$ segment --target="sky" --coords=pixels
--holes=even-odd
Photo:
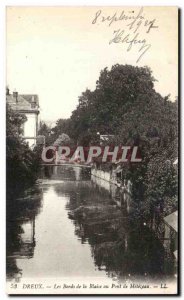
[[[106,67],[110,68],[115,64],[130,64],[136,66],[149,66],[153,72],[153,76],[157,79],[155,83],[155,89],[163,96],[170,94],[173,102],[178,93],[178,67],[177,63],[178,55],[177,9],[172,7],[89,7],[15,7],[7,7],[7,46],[6,50],[7,56],[7,83],[11,92],[16,89],[21,94],[38,94],[40,103],[40,120],[54,122],[60,118],[68,118],[76,107],[78,103],[78,98],[87,88],[94,90],[101,71]],[[138,62],[139,55],[147,49]],[[123,19],[117,19],[122,15]],[[121,32],[121,38],[117,37]],[[134,38],[134,42],[130,43]]]

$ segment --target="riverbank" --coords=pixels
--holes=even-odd
[[[121,177],[118,178],[117,176],[117,172],[112,170],[113,171],[106,171],[92,167],[91,171],[91,175],[92,175],[98,178],[102,179],[123,189],[123,190],[131,195],[132,191],[132,184],[130,180],[126,180],[122,181],[120,179]]]

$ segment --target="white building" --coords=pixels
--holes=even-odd
[[[39,102],[38,95],[30,94],[24,94],[19,95],[18,92],[13,92],[13,94],[9,94],[9,89],[7,88],[6,92],[7,102],[13,110],[25,115],[27,119],[23,126],[23,136],[26,142],[28,142],[29,146],[29,147],[33,148],[36,143],[36,139],[38,132],[38,124],[39,106]]]

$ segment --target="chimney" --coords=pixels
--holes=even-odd
[[[36,101],[34,96],[33,94],[31,101],[31,108],[36,108]]]
[[[15,91],[13,91],[13,96],[16,100],[16,104],[18,101],[18,93],[15,89]]]
[[[10,93],[9,88],[9,87],[7,85],[6,90],[6,95],[10,95],[9,91]]]

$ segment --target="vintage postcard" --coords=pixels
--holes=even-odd
[[[6,10],[6,53],[7,59],[6,90],[6,162],[7,166],[6,253],[7,294],[44,295],[50,294],[69,295],[174,295],[178,294],[179,271],[178,222],[178,27],[179,11],[177,7],[168,6],[136,7],[116,7],[8,6]]]

